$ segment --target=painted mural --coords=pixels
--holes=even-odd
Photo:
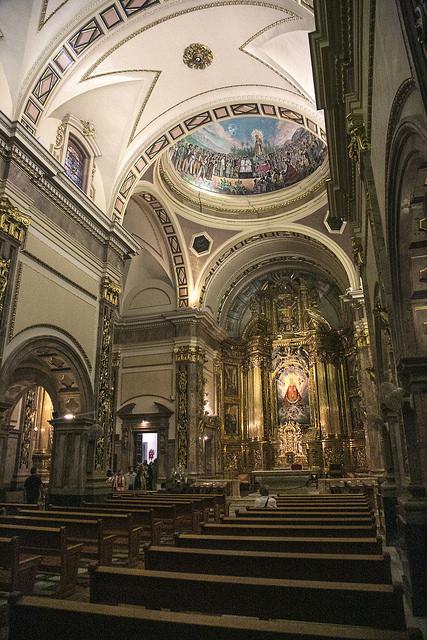
[[[302,425],[308,425],[310,422],[310,418],[308,392],[308,376],[302,368],[294,364],[289,364],[282,369],[277,379],[277,390],[278,412],[279,421],[280,425],[292,422]]]
[[[174,145],[169,151],[172,164],[179,175],[193,186],[215,193],[231,195],[245,195],[264,194],[288,187],[300,181],[315,171],[324,161],[326,154],[326,146],[322,141],[304,128],[290,121],[264,117],[239,117],[220,122],[212,123],[196,131]]]

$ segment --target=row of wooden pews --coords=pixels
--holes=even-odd
[[[364,496],[339,496],[278,497],[278,510],[247,510],[230,519],[224,507],[219,511],[220,522],[211,521],[208,515],[216,512],[205,506],[192,507],[191,513],[199,513],[200,528],[195,532],[175,534],[175,545],[152,544],[145,550],[145,569],[96,565],[90,572],[90,603],[58,603],[24,596],[12,605],[10,640],[24,640],[28,622],[42,630],[33,640],[49,637],[49,632],[64,633],[71,640],[81,636],[81,624],[85,625],[85,638],[91,639],[102,634],[104,640],[112,640],[120,635],[132,640],[144,635],[148,640],[182,638],[190,640],[201,637],[230,640],[292,639],[297,640],[343,639],[364,640],[399,640],[421,637],[406,630],[401,587],[391,584],[390,557],[382,553],[381,540],[377,537],[375,519]],[[151,505],[188,502],[187,496],[173,497],[166,495],[114,495],[107,505],[121,508],[144,509]]]

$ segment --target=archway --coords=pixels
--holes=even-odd
[[[37,466],[44,482],[49,483],[51,463],[51,455],[55,448],[54,430],[48,422],[53,418],[57,418],[70,413],[77,416],[93,414],[93,395],[92,386],[87,369],[80,355],[62,338],[51,336],[41,336],[22,340],[16,348],[11,350],[0,372],[0,485],[20,489],[32,466]]]

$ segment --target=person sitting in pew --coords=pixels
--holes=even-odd
[[[277,503],[275,498],[269,495],[269,488],[266,486],[261,486],[259,491],[260,495],[255,499],[254,506],[256,508],[264,508],[277,509]]]

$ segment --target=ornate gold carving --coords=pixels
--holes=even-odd
[[[187,466],[188,454],[188,399],[187,395],[188,383],[188,372],[183,367],[177,371],[177,382],[176,386],[177,390],[177,424],[176,428],[177,436],[177,464],[179,468],[184,470]]]
[[[22,213],[16,208],[13,206],[8,198],[3,198],[0,202],[0,230],[19,242],[22,243],[25,237],[26,231],[30,223],[30,218]]]
[[[114,397],[114,393],[111,362],[112,364],[112,353],[114,322],[113,316],[114,312],[112,308],[104,305],[102,317],[102,329],[100,345],[100,351],[98,363],[98,383],[97,416],[98,432],[96,441],[95,458],[95,468],[99,470],[111,465],[112,447],[112,440],[114,421],[113,409]]]
[[[348,153],[349,157],[353,162],[358,164],[360,161],[360,153],[369,149],[370,145],[367,137],[364,123],[360,115],[350,113],[347,117],[347,128],[350,139],[348,146]]]
[[[113,282],[111,278],[107,276],[103,276],[101,283],[101,298],[114,306],[118,306],[119,302],[119,296],[121,292],[121,286],[118,284]]]
[[[175,352],[176,362],[192,362],[194,363],[199,362],[205,362],[205,350],[198,346],[185,345],[187,346],[178,347]]]
[[[364,255],[363,248],[360,238],[354,236],[352,239],[352,249],[353,261],[356,267],[360,269],[365,263],[365,259]]]
[[[65,141],[66,124],[62,121],[58,126],[55,140],[55,144],[53,147],[53,155],[59,160],[61,157],[62,152]]]
[[[206,46],[200,43],[192,43],[185,48],[183,56],[183,61],[189,68],[202,70],[209,66],[212,63],[213,57],[212,51]]]
[[[425,59],[427,59],[427,5],[426,0],[418,0],[416,5],[414,9],[415,21],[415,26],[417,34],[417,39],[419,43]]]
[[[82,126],[82,132],[83,136],[88,137],[93,137],[95,134],[95,129],[94,124],[89,121],[85,120],[80,120],[80,122]]]
[[[25,395],[23,417],[21,436],[20,452],[19,463],[20,467],[29,467],[31,462],[30,458],[31,448],[31,440],[33,431],[35,424],[37,405],[37,388],[35,387],[28,391]]]
[[[0,315],[2,313],[5,295],[8,281],[8,277],[10,265],[10,259],[7,260],[0,258]]]

